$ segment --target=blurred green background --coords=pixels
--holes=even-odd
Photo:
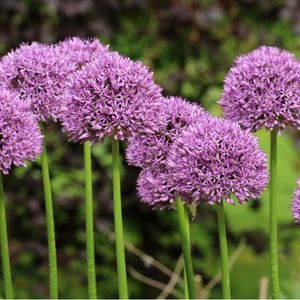
[[[179,95],[200,103],[208,110],[218,116],[221,112],[217,103],[222,87],[222,82],[235,57],[263,44],[286,48],[300,58],[300,2],[296,0],[206,0],[200,1],[158,0],[154,1],[138,0],[28,0],[24,1],[2,0],[0,4],[0,53],[4,54],[24,41],[58,42],[68,36],[98,37],[114,49],[135,59],[140,59],[154,70],[156,79],[163,87],[165,95]],[[122,181],[123,204],[130,297],[135,298],[182,297],[182,263],[175,211],[154,211],[139,203],[135,190],[135,183],[139,169],[127,166],[123,158]],[[60,296],[64,298],[87,298],[85,255],[84,205],[84,182],[82,146],[68,143],[58,124],[48,123],[46,130],[54,197],[59,274]],[[48,296],[47,247],[43,194],[39,161],[24,168],[18,168],[5,178],[10,246],[14,281],[17,297],[40,298]],[[266,297],[268,292],[268,192],[260,199],[244,206],[226,207],[230,253],[232,264],[232,293],[234,298],[251,298]],[[300,227],[293,224],[290,212],[290,200],[300,172],[300,162],[299,155],[300,141],[298,133],[288,129],[279,138],[278,198],[279,202],[279,249],[282,298],[300,298]],[[93,146],[94,192],[96,232],[95,241],[98,287],[99,296],[105,298],[117,297],[117,281],[113,237],[111,233],[113,226],[111,182],[111,159],[109,143]],[[213,207],[199,206],[192,227],[193,255],[199,297],[221,298],[221,288],[219,278],[219,259],[216,215]],[[258,132],[263,149],[269,151],[268,133]],[[181,277],[178,281],[175,273],[180,273]],[[168,284],[171,279],[176,285]]]

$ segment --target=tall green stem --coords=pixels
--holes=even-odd
[[[190,299],[189,294],[188,285],[186,271],[184,266],[184,298],[186,299]]]
[[[279,279],[278,262],[278,252],[277,229],[277,206],[276,187],[277,181],[276,183],[277,177],[277,132],[274,130],[270,132],[270,190],[269,194],[270,198],[269,210],[269,214],[270,246],[270,263],[271,281],[272,299],[278,299],[280,295]]]
[[[47,156],[46,143],[45,138],[44,141],[43,152],[41,157],[42,167],[42,174],[44,190],[45,206],[46,211],[47,227],[48,246],[49,264],[49,294],[51,299],[58,299],[58,291],[57,268],[56,248],[55,237],[55,228],[54,223],[53,208],[51,186],[49,172]],[[44,135],[44,130],[41,124],[41,129]]]
[[[96,280],[95,265],[94,242],[94,233],[93,210],[93,203],[92,180],[92,172],[91,153],[91,149],[90,142],[84,142],[84,153],[85,175],[85,209],[86,219],[86,239],[87,261],[88,283],[89,299],[97,299]]]
[[[123,230],[122,211],[121,196],[120,173],[120,165],[119,144],[119,140],[112,139],[112,145],[113,183],[114,214],[115,231],[116,247],[116,254],[117,262],[118,278],[119,294],[119,298],[124,299],[128,299],[127,278],[126,269],[125,254],[124,243]]]
[[[8,239],[7,234],[6,219],[5,204],[5,200],[3,184],[2,174],[0,171],[0,229],[1,249],[2,265],[4,282],[5,296],[8,300],[13,298],[13,289],[11,275],[10,260],[9,256]]]
[[[227,245],[226,228],[224,209],[223,201],[218,205],[217,206],[218,225],[219,239],[220,247],[222,271],[222,280],[223,298],[225,299],[229,299],[231,298],[230,285],[229,266],[228,259],[228,249]]]
[[[188,213],[187,209],[185,207],[185,226],[188,237],[188,242],[190,246],[190,227]],[[184,267],[184,291],[185,299],[189,299],[189,292],[187,278],[186,271]]]
[[[182,249],[184,259],[185,269],[185,273],[187,284],[188,290],[188,294],[190,299],[196,299],[195,284],[193,269],[191,254],[191,249],[189,239],[189,235],[187,225],[185,208],[183,202],[178,198],[177,197],[176,201],[179,223],[179,228],[181,237]]]

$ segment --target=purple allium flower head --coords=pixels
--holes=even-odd
[[[37,117],[39,121],[46,121],[50,118],[57,120],[59,117],[61,109],[61,101],[62,85],[66,78],[67,70],[66,65],[63,61],[58,59],[53,46],[41,44],[34,42],[30,44],[23,44],[17,49],[9,53],[0,60],[0,85],[18,94],[21,99],[30,103],[31,110]]]
[[[140,200],[144,203],[152,207],[161,209],[170,207],[175,198],[174,197],[174,190],[170,184],[169,179],[169,174],[167,170],[163,168],[155,168],[151,167],[142,170],[139,175],[137,182],[137,190]]]
[[[268,174],[267,159],[265,154],[259,147],[257,138],[253,136],[248,132],[242,130],[239,125],[228,120],[212,118],[204,118],[201,123],[190,126],[173,144],[170,151],[167,162],[170,175],[177,193],[185,202],[196,201],[194,202],[204,201],[211,204],[220,202],[223,199],[233,204],[231,193],[235,196],[241,204],[250,199],[254,199],[258,198],[267,185],[268,179]]]
[[[102,45],[98,39],[83,39],[76,37],[71,37],[73,38],[68,38],[61,42],[56,45],[55,48],[57,52],[58,58],[66,62],[66,68],[68,68],[68,72],[72,72],[77,70],[81,68],[86,64],[98,57],[109,51],[109,46]]]
[[[157,113],[159,109],[159,100],[161,97],[161,88],[153,82],[153,74],[141,62],[134,62],[128,58],[120,55],[116,52],[107,52],[70,76],[69,84],[67,91],[64,95],[65,98],[66,108],[62,116],[63,130],[68,133],[71,141],[83,142],[88,140],[92,142],[101,142],[107,136],[112,136],[116,139],[120,140],[124,140],[133,135],[147,131],[155,130],[157,126]]]
[[[160,114],[162,119],[161,125],[158,130],[143,136],[137,135],[130,139],[126,154],[128,164],[143,168],[158,165],[165,165],[165,161],[171,145],[178,137],[182,132],[185,129],[190,125],[198,122],[207,115],[199,105],[193,104],[186,101],[179,97],[161,98],[161,110]]]
[[[42,137],[36,118],[32,113],[27,103],[20,100],[17,94],[11,92],[0,87],[0,171],[7,175],[12,165],[18,166],[25,165],[25,160],[34,160],[42,151]]]
[[[224,117],[233,121],[237,121],[243,129],[248,129],[255,131],[264,127],[269,130],[282,129],[288,124],[300,129],[300,90],[299,86],[300,78],[300,64],[291,53],[274,47],[269,47],[263,46],[247,54],[238,57],[224,81],[224,90],[221,98],[220,103],[224,111]]]
[[[298,179],[297,182],[297,187],[293,195],[292,206],[292,214],[296,223],[300,223],[300,179]]]

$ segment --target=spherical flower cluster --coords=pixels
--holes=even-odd
[[[224,117],[233,121],[237,121],[243,129],[248,129],[255,131],[264,127],[270,130],[277,130],[282,129],[288,124],[300,129],[300,63],[289,52],[273,47],[267,47],[263,46],[245,55],[239,56],[224,81],[224,90],[221,98],[220,103],[224,110]]]
[[[154,208],[162,209],[165,208],[169,208],[172,203],[175,199],[174,190],[170,184],[168,170],[163,168],[155,169],[157,168],[146,168],[141,171],[138,178],[137,183],[137,191],[141,202],[146,204]]]
[[[297,184],[298,186],[294,193],[292,203],[292,214],[296,223],[300,223],[300,179],[298,179]]]
[[[21,99],[30,103],[31,110],[37,117],[39,121],[46,121],[50,118],[57,120],[59,117],[61,109],[61,103],[62,85],[65,80],[67,72],[66,64],[61,60],[58,59],[53,46],[40,44],[35,42],[31,44],[23,44],[17,49],[9,53],[0,60],[0,85],[18,94]]]
[[[0,171],[7,175],[12,165],[18,166],[25,165],[25,160],[34,160],[42,151],[42,136],[36,119],[26,102],[20,100],[17,95],[5,89],[0,88]]]
[[[170,151],[167,162],[169,169],[170,179],[176,190],[177,195],[181,196],[187,202],[193,201],[197,202],[202,201],[207,202],[211,204],[220,202],[223,199],[233,204],[231,197],[232,193],[241,204],[250,199],[254,199],[258,198],[267,185],[268,179],[268,173],[267,160],[266,156],[259,147],[257,139],[248,132],[242,130],[238,125],[227,120],[214,118],[205,118],[201,123],[190,126],[173,144]]]
[[[165,165],[166,158],[169,152],[170,147],[182,132],[185,129],[190,125],[199,122],[206,114],[202,108],[198,105],[190,103],[179,97],[171,97],[169,98],[162,98],[160,107],[161,109],[160,113],[162,120],[159,130],[143,136],[138,135],[130,139],[126,154],[127,160],[131,166],[132,165],[143,168],[154,166]]]
[[[77,37],[68,38],[61,42],[56,45],[55,49],[60,60],[65,61],[68,72],[72,72],[82,68],[86,64],[98,57],[109,51],[109,46],[102,45],[98,39],[81,39]]]
[[[161,88],[153,82],[153,75],[141,62],[134,62],[129,59],[115,52],[107,52],[70,76],[68,84],[68,88],[64,95],[64,99],[66,107],[62,116],[62,122],[64,131],[68,133],[71,141],[83,142],[88,140],[92,142],[101,142],[107,136],[112,136],[116,139],[123,140],[131,136],[140,132],[155,130],[159,122],[157,122],[159,107],[159,100],[161,96]]]

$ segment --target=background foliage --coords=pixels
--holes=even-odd
[[[165,95],[179,95],[200,103],[215,115],[221,114],[217,103],[222,87],[223,79],[237,54],[249,51],[262,44],[273,45],[284,48],[300,56],[300,3],[296,0],[201,0],[172,0],[166,1],[122,0],[1,0],[0,5],[0,53],[4,54],[24,41],[58,42],[68,36],[95,36],[110,44],[112,48],[135,59],[140,59],[154,69],[157,82],[163,86]],[[46,127],[54,197],[58,255],[60,295],[65,298],[87,297],[85,254],[84,209],[83,205],[84,183],[82,146],[69,143],[57,124],[49,123]],[[139,170],[126,166],[124,160],[123,175],[123,187],[124,219],[126,239],[129,243],[127,254],[131,297],[155,298],[161,293],[160,287],[168,282],[169,276],[156,269],[151,256],[172,270],[181,263],[179,238],[175,213],[171,211],[153,211],[139,203],[135,191],[135,181]],[[47,297],[47,245],[40,167],[38,162],[23,168],[14,169],[13,175],[5,178],[8,207],[9,231],[13,275],[18,297]],[[232,270],[232,297],[247,298],[257,298],[268,273],[268,218],[267,191],[261,199],[243,206],[230,207],[226,206],[229,228],[230,253],[235,261]],[[279,139],[279,213],[280,267],[283,297],[295,298],[300,296],[300,255],[300,228],[293,224],[289,209],[291,196],[300,172],[299,147],[299,135],[291,130],[286,130]],[[110,232],[112,228],[111,160],[109,143],[93,146],[94,190],[96,225],[96,256],[99,293],[101,297],[117,297],[117,285],[113,238]],[[212,207],[200,206],[192,227],[193,257],[198,280],[199,296],[221,297],[221,288],[216,276],[219,270],[218,244],[215,212]],[[262,147],[268,152],[269,145],[267,132],[259,132]],[[180,293],[169,297],[181,296],[183,286],[178,284],[175,289]],[[149,278],[153,279],[156,287],[149,287]],[[150,255],[140,254],[139,249]],[[142,282],[147,277],[148,284]]]

